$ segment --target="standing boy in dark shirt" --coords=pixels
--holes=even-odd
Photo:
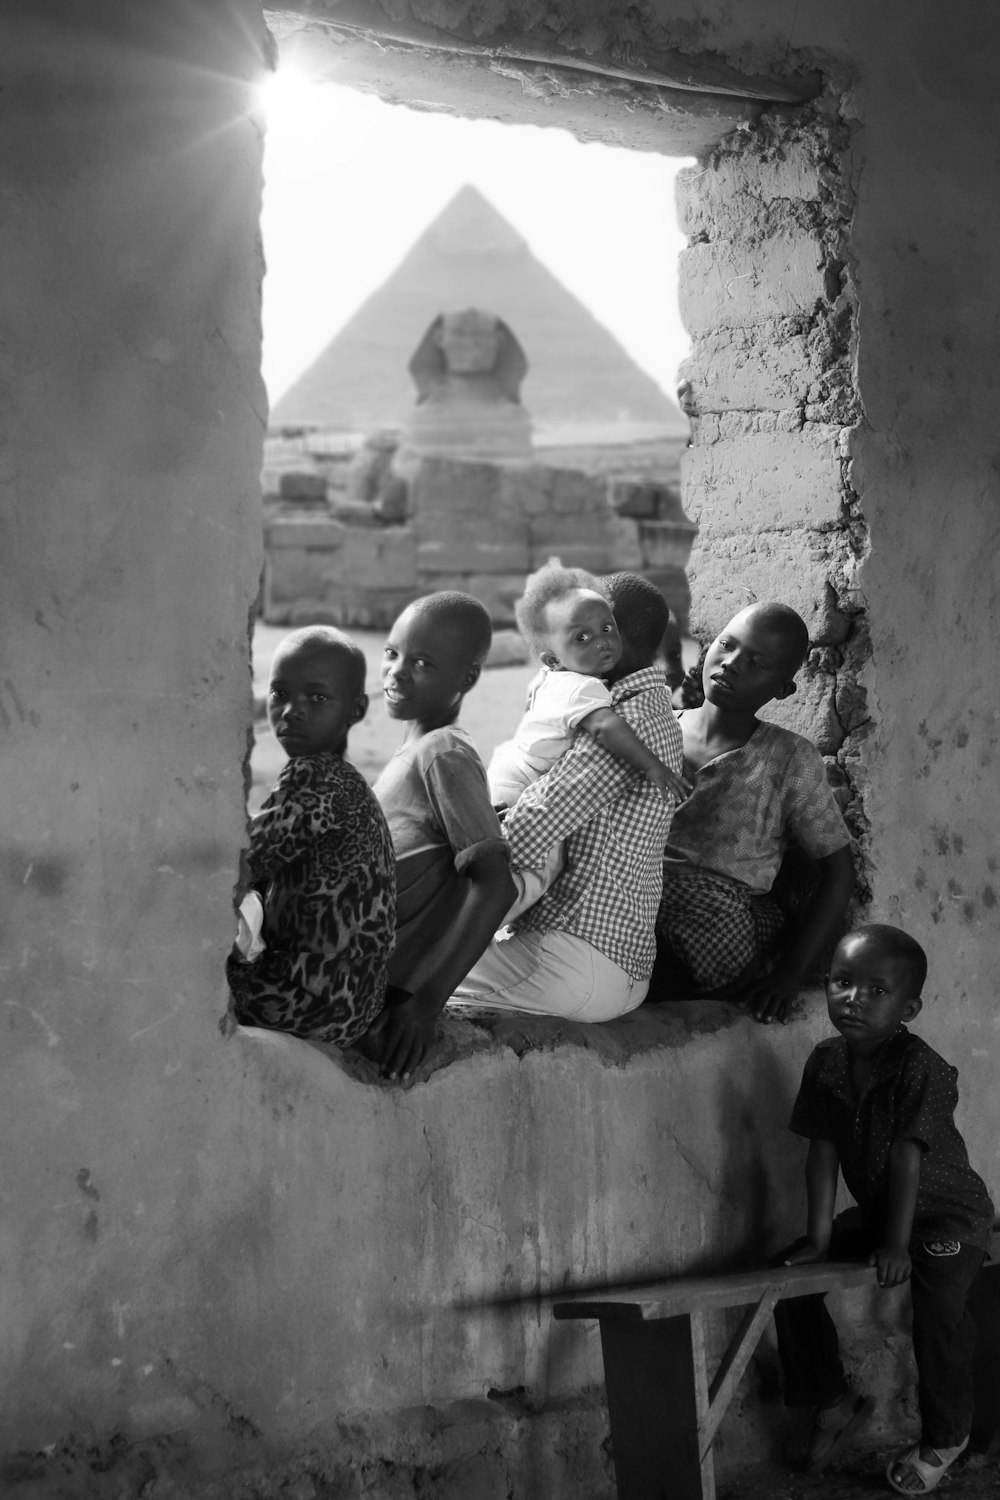
[[[916,941],[895,927],[871,924],[846,934],[835,951],[827,984],[829,1018],[840,1036],[820,1043],[808,1058],[790,1126],[810,1141],[807,1163],[808,1234],[781,1258],[786,1265],[867,1257],[884,1288],[910,1281],[922,1438],[891,1460],[886,1475],[898,1493],[923,1494],[934,1488],[967,1444],[971,1425],[973,1332],[967,1297],[989,1242],[994,1210],[984,1183],[969,1165],[965,1144],[954,1122],[957,1071],[903,1024],[919,1013],[927,959]],[[839,1357],[836,1331],[820,1296],[780,1302],[775,1315],[788,1405],[817,1408],[806,1457],[812,1472],[822,1468],[869,1416],[874,1404],[849,1390]],[[858,1206],[833,1220],[838,1167]]]

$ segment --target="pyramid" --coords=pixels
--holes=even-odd
[[[327,430],[367,431],[404,425],[417,394],[406,365],[436,314],[474,306],[503,317],[521,343],[530,367],[520,396],[537,428],[634,428],[684,436],[688,425],[677,407],[576,297],[533,255],[526,241],[476,188],[466,184],[421,235],[388,279],[366,300],[313,363],[272,408],[271,427],[311,425]]]

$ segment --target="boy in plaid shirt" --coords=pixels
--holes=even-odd
[[[762,706],[795,692],[794,678],[808,651],[808,632],[802,619],[785,604],[753,604],[734,617],[707,650],[703,670],[704,704],[679,713],[685,772],[694,789],[674,816],[664,857],[662,899],[657,920],[660,953],[653,985],[656,999],[684,998],[693,991],[743,1003],[759,1021],[784,1020],[805,978],[818,961],[843,916],[854,882],[849,836],[826,779],[822,758],[806,738],[756,717]],[[814,861],[818,880],[801,918],[793,925],[771,893],[785,851],[793,843]]]
[[[540,868],[553,844],[564,840],[566,868],[539,901],[514,921],[512,935],[495,940],[455,992],[454,999],[464,1004],[568,1017],[591,1022],[607,1020],[636,1008],[645,998],[655,951],[653,926],[662,886],[661,859],[672,807],[651,782],[582,733],[551,769],[523,791],[505,826],[513,864]],[[681,737],[670,706],[664,672],[657,659],[669,613],[660,591],[636,574],[617,574],[604,582],[622,641],[622,656],[610,677],[612,705],[651,750],[676,775],[681,769]]]

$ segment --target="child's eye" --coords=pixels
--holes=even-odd
[[[886,993],[885,989],[879,985],[875,984],[871,986],[873,995],[877,996],[881,996]]]
[[[389,660],[395,660],[398,654],[394,648],[387,646],[384,649],[384,657]]]
[[[606,634],[612,633],[613,627],[612,622],[606,622],[602,627],[602,631]]]
[[[414,657],[414,664],[422,669],[426,670],[431,668],[432,664],[430,660],[421,656]]]
[[[314,693],[309,695],[311,702],[318,703],[323,703],[327,701],[327,696],[320,693]]]
[[[273,686],[269,688],[269,697],[275,701],[281,701],[286,695],[284,689]]]

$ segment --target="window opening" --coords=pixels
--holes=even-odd
[[[688,429],[671,393],[688,343],[677,311],[676,264],[682,242],[673,207],[673,179],[686,160],[577,140],[570,132],[413,110],[310,75],[284,61],[266,85],[264,371],[272,406],[263,473],[267,564],[254,652],[256,714],[251,809],[275,780],[284,756],[268,732],[264,704],[269,658],[277,641],[293,625],[323,619],[344,625],[367,651],[372,707],[350,736],[350,758],[373,780],[399,737],[379,701],[378,664],[396,593],[407,590],[405,525],[371,525],[371,511],[416,409],[418,391],[407,367],[436,314],[472,307],[505,320],[529,365],[520,395],[531,429],[531,451],[520,458],[547,471],[584,472],[595,492],[620,479],[648,486],[630,505],[647,512],[645,551],[626,495],[618,546],[608,536],[599,572],[626,566],[649,572],[663,559],[653,551],[658,486],[679,501],[679,460]],[[575,541],[571,496],[556,497],[549,478],[549,527],[530,556],[514,547],[501,573],[414,575],[409,597],[437,586],[493,590],[490,607],[507,626],[518,577]],[[500,630],[494,656],[512,664],[489,675],[489,690],[470,693],[462,717],[485,756],[516,724],[532,669],[507,631]],[[354,602],[322,576],[347,565]],[[568,506],[565,545],[558,545],[557,506]],[[373,588],[368,608],[358,595],[366,568]]]

